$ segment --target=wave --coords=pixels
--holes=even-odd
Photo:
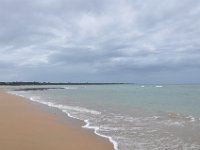
[[[162,88],[164,86],[160,85],[157,85],[154,87],[158,88]]]
[[[167,115],[170,119],[179,120],[187,121],[192,122],[198,121],[198,119],[191,115],[187,116],[177,113],[173,112],[168,113]]]
[[[145,149],[143,150],[152,149],[162,149],[166,148],[161,144],[163,143],[171,149],[175,149],[181,146],[185,148],[185,149],[189,149],[191,145],[196,143],[189,143],[184,144],[184,140],[180,137],[175,135],[172,131],[184,131],[188,129],[188,127],[193,128],[198,130],[200,126],[200,118],[196,118],[192,116],[180,114],[176,112],[161,112],[149,114],[138,114],[132,115],[121,112],[112,112],[105,110],[101,112],[94,108],[90,109],[88,105],[87,108],[78,106],[75,103],[75,106],[63,105],[53,102],[49,102],[41,97],[37,96],[30,96],[28,92],[22,93],[16,92],[15,95],[20,95],[24,97],[29,97],[30,100],[36,102],[52,107],[56,108],[65,113],[68,117],[84,121],[82,128],[90,129],[97,135],[107,139],[113,144],[115,150],[123,149],[132,150],[133,148],[138,149]],[[199,148],[199,144],[195,147]],[[189,138],[193,135],[188,135]],[[156,140],[158,143],[153,142]],[[167,136],[170,139],[166,139]],[[151,148],[148,147],[151,146]]]
[[[190,116],[185,117],[188,119],[190,119],[190,122],[195,122],[196,120],[196,118],[190,115]]]
[[[68,87],[64,87],[64,89],[69,90],[74,90],[79,89],[77,87],[73,87],[67,86]]]
[[[64,89],[69,90],[74,90],[86,88],[86,86],[75,86],[77,87],[73,86],[65,86]]]
[[[101,115],[101,112],[94,110],[89,109],[77,106],[70,106],[58,104],[52,102],[48,102],[43,100],[38,96],[35,96],[29,97],[22,94],[27,93],[23,91],[18,92],[10,91],[7,92],[10,94],[11,94],[26,98],[27,98],[32,101],[35,102],[51,107],[56,108],[60,110],[64,113],[66,113],[68,117],[76,119],[83,121],[84,121],[85,125],[82,126],[82,128],[85,128],[94,130],[94,133],[97,135],[107,139],[112,143],[115,150],[119,150],[118,147],[118,143],[110,136],[105,135],[101,134],[98,131],[101,129],[97,126],[92,126],[88,119],[83,119],[72,115],[69,111],[78,111],[78,112],[90,114],[95,115]]]
[[[82,125],[83,128],[93,129],[95,134],[104,138],[110,139],[109,140],[113,145],[115,150],[118,150],[118,144],[115,140],[114,141],[112,137],[108,136],[98,133],[99,129],[100,131],[99,127],[95,126],[91,126],[89,120],[84,120],[85,124],[86,123],[83,127]]]

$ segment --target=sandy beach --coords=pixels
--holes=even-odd
[[[106,139],[97,136],[91,132],[80,127],[74,126],[68,122],[63,122],[58,120],[57,116],[50,114],[31,104],[30,102],[23,98],[8,94],[4,90],[0,90],[0,149],[5,150],[68,150],[113,150],[112,144]]]

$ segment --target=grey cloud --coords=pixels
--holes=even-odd
[[[15,74],[10,80],[22,78],[29,80],[44,80],[41,76],[50,75],[49,80],[54,81],[57,77],[64,82],[67,78],[74,81],[92,79],[92,81],[110,81],[108,80],[133,82],[137,80],[147,82],[147,79],[154,81],[170,81],[171,77],[180,75],[183,83],[190,76],[191,72],[199,74],[200,60],[199,42],[200,38],[200,2],[193,0],[185,0],[181,1],[175,0],[148,0],[144,1],[138,0],[111,0],[107,1],[91,0],[46,0],[42,1],[20,0],[0,0],[0,61],[1,73],[0,80],[5,79],[3,74]],[[182,82],[174,78],[174,82]],[[4,71],[9,68],[14,71]],[[26,72],[24,75],[19,72]],[[197,77],[196,82],[200,81]],[[145,73],[150,75],[146,77]]]

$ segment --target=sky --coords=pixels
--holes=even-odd
[[[121,82],[144,83],[200,83],[200,0],[0,0],[0,81],[30,81],[53,82]]]

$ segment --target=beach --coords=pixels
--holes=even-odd
[[[16,96],[9,94],[7,94],[5,90],[0,90],[0,149],[5,150],[40,150],[56,150],[54,149],[62,150],[66,149],[73,150],[113,150],[113,145],[107,140],[109,139],[102,138],[87,130],[75,125],[72,123],[64,121],[60,121],[59,118],[55,115],[47,112],[34,105],[29,101],[24,98]]]
[[[48,149],[91,150],[105,150],[109,149],[122,150],[137,150],[174,149],[185,149],[189,150],[200,149],[200,111],[199,109],[200,103],[199,99],[200,95],[200,85],[160,85],[114,84],[112,85],[49,85],[11,86],[7,87],[9,95],[1,91],[0,96],[0,149],[5,150],[25,150],[38,149],[44,150]]]

